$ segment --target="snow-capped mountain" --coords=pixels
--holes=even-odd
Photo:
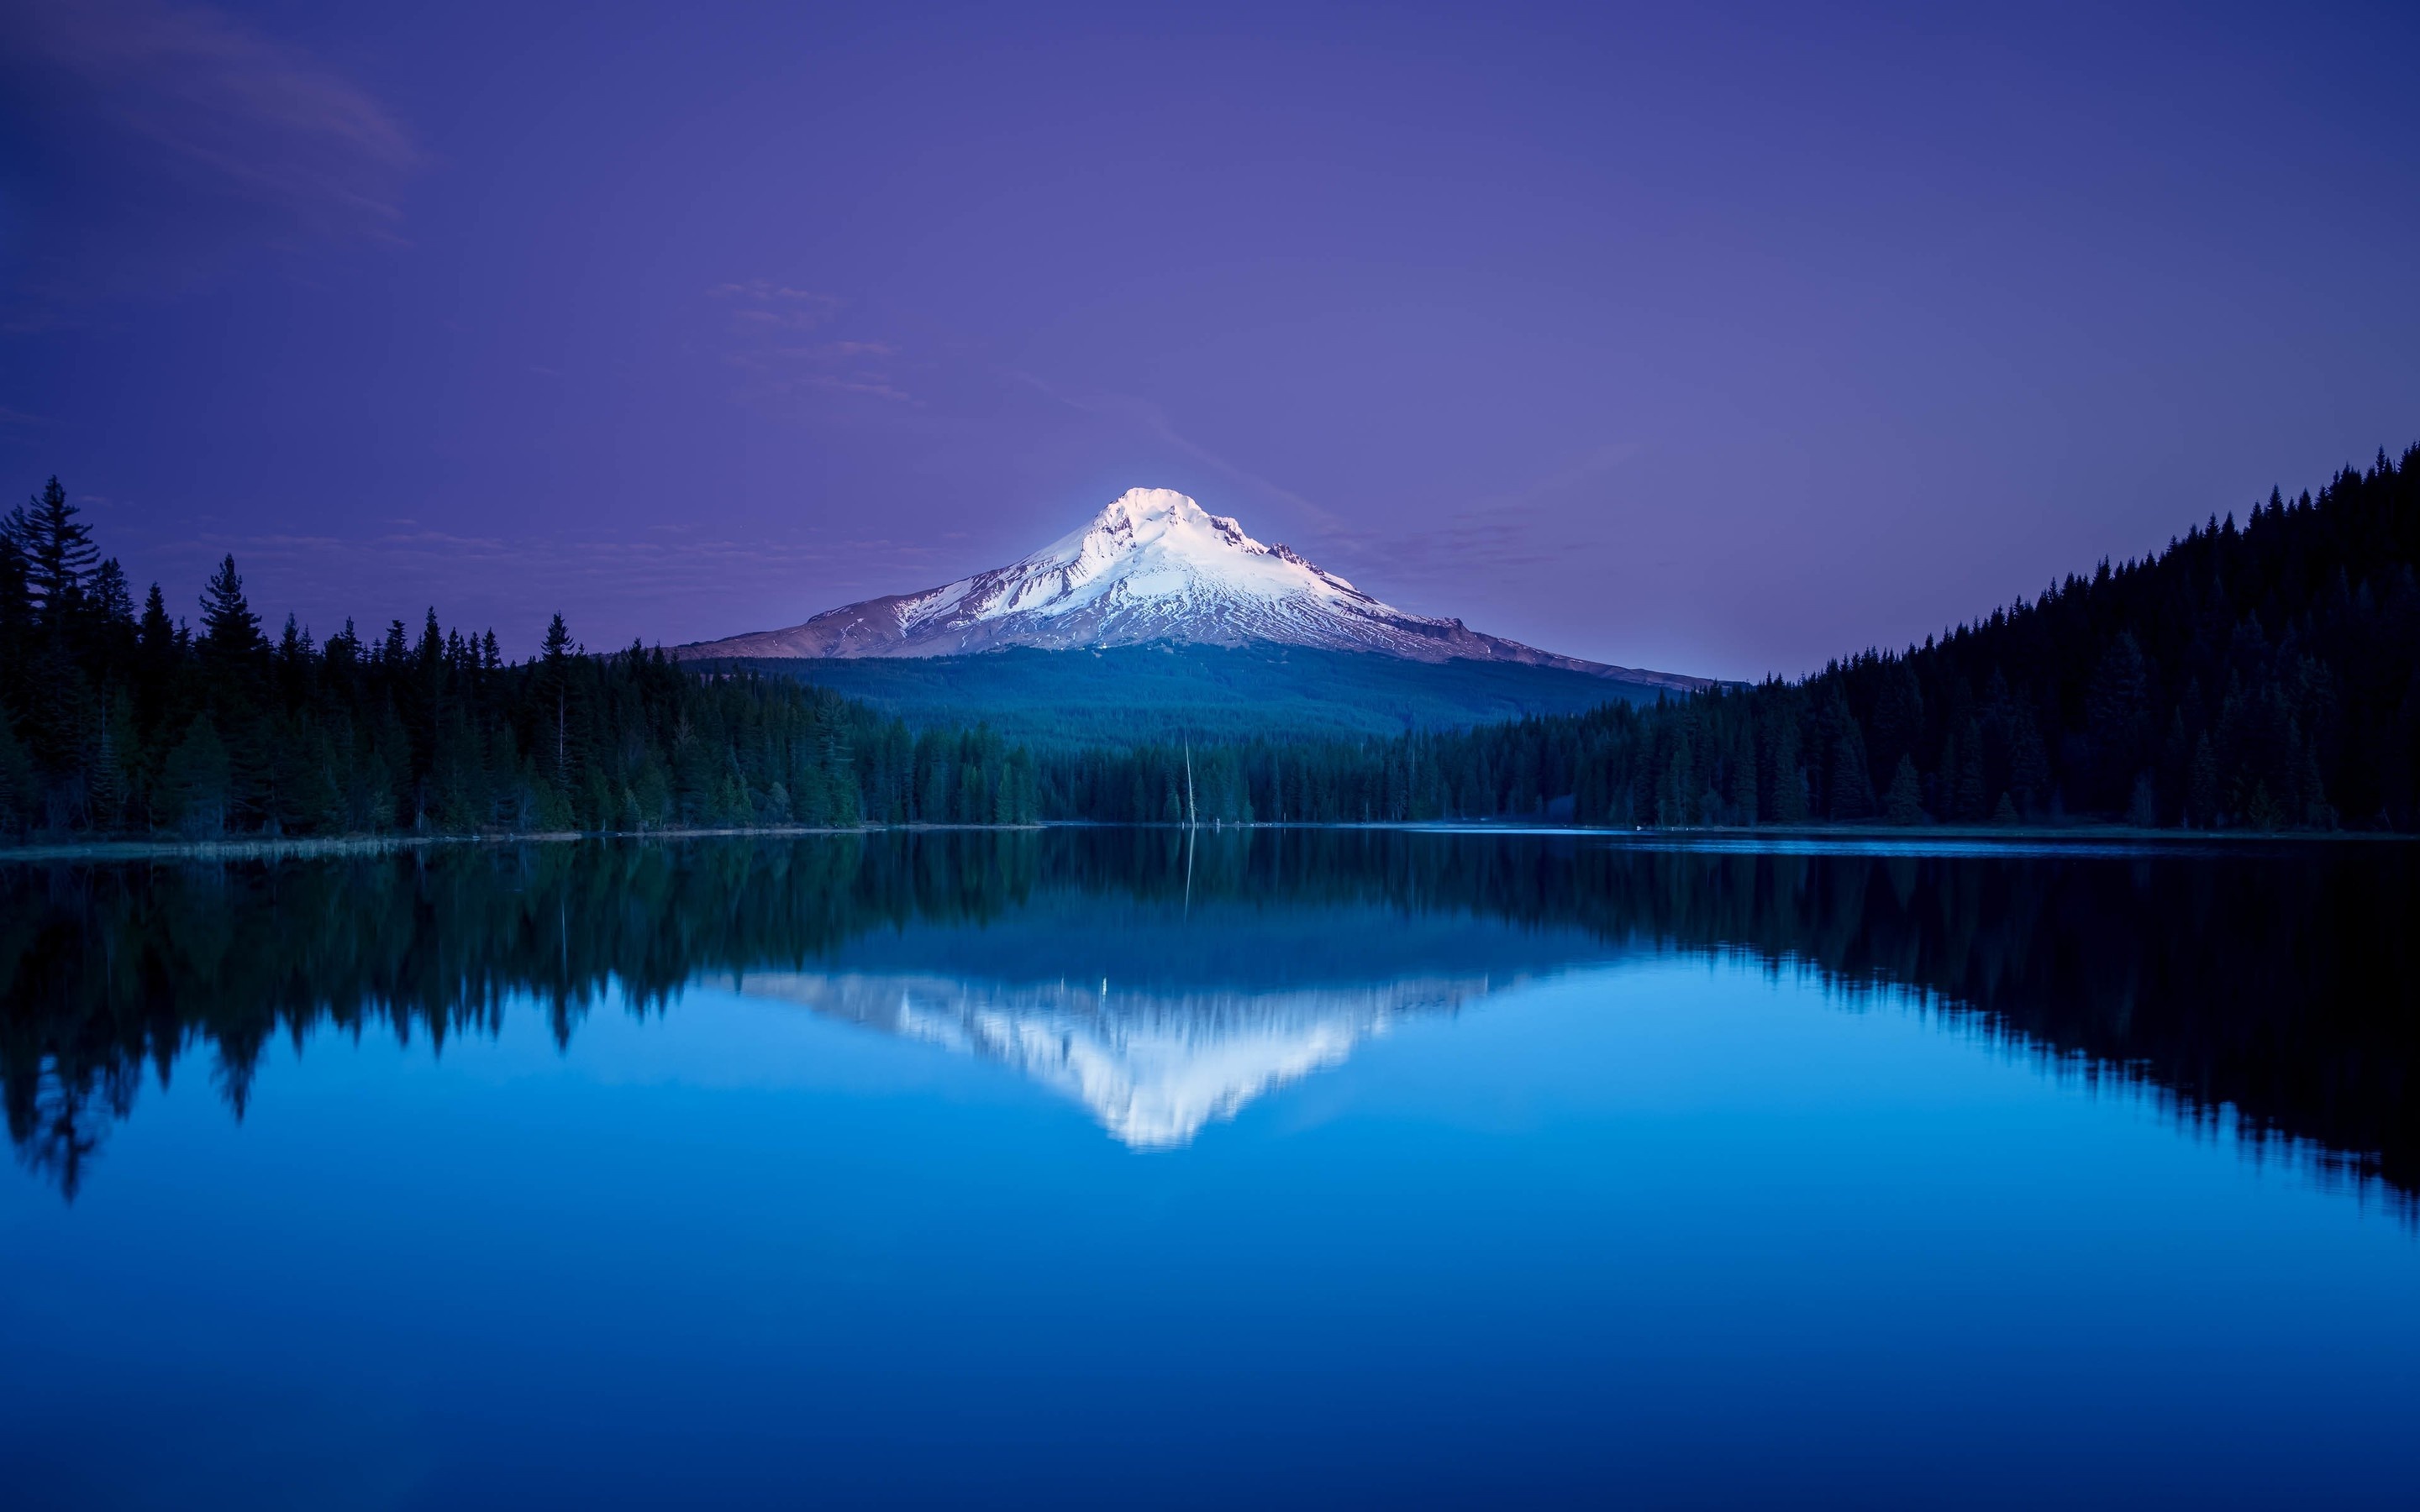
[[[1084,527],[1014,563],[921,593],[876,598],[827,611],[793,627],[678,647],[681,657],[917,657],[953,656],[1013,647],[1062,650],[1169,641],[1232,646],[1261,642],[1380,654],[1424,662],[1467,659],[1546,666],[1681,688],[1705,686],[1701,679],[1618,668],[1556,655],[1468,629],[1460,620],[1425,618],[1388,606],[1282,546],[1255,541],[1233,518],[1208,514],[1190,497],[1167,489],[1136,488],[1124,493]]]
[[[1230,1119],[1254,1098],[1344,1060],[1356,1045],[1418,1011],[1450,1011],[1509,982],[1486,978],[1417,978],[1356,986],[1327,985],[1272,991],[1132,989],[1109,983],[992,983],[933,974],[754,973],[738,989],[750,997],[792,1002],[891,1033],[995,1060],[1086,1106],[1111,1136],[1134,1149],[1169,1149],[1188,1145],[1205,1124]]]

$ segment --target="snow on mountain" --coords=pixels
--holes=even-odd
[[[1448,1011],[1509,982],[1486,978],[1418,978],[1367,985],[1310,987],[1272,991],[1129,989],[1102,982],[996,983],[927,974],[750,973],[737,987],[744,995],[801,1004],[830,1015],[999,1062],[1086,1106],[1113,1137],[1135,1149],[1171,1149],[1188,1144],[1207,1123],[1228,1119],[1262,1094],[1343,1061],[1357,1044],[1416,1011]]]
[[[679,647],[681,657],[920,657],[961,655],[1011,647],[1070,649],[1167,641],[1232,645],[1264,642],[1383,654],[1426,663],[1463,658],[1548,666],[1684,688],[1703,686],[1702,680],[1620,668],[1562,656],[1470,630],[1458,619],[1429,619],[1390,607],[1283,547],[1255,541],[1233,518],[1207,514],[1193,499],[1169,489],[1136,488],[1124,493],[1084,527],[1014,563],[921,593],[873,599],[820,613],[799,626]]]

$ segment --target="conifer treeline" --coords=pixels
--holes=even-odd
[[[320,645],[289,616],[279,638],[265,637],[230,556],[203,592],[198,628],[172,619],[156,584],[138,614],[116,560],[102,560],[55,478],[0,532],[0,834],[337,834],[396,831],[582,830],[876,822],[1028,822],[1034,814],[1032,761],[984,731],[911,733],[861,705],[787,680],[691,674],[655,651],[581,655],[558,614],[537,657],[508,665],[493,636],[442,630],[433,609],[415,640],[399,620],[368,640],[348,625]]]
[[[578,655],[558,615],[538,657],[506,665],[493,639],[442,632],[432,610],[416,641],[397,621],[376,641],[346,629],[318,646],[290,620],[274,643],[262,635],[230,558],[207,586],[197,631],[171,620],[156,585],[138,615],[116,562],[101,560],[55,481],[0,532],[0,825],[5,833],[610,829],[776,824],[1110,822],[1387,822],[1540,815],[1620,826],[2053,822],[2087,817],[2190,827],[2420,828],[2420,447],[2308,494],[2195,529],[2156,557],[2076,578],[1905,653],[1867,652],[1802,681],[1711,691],[1676,702],[1369,741],[1246,740],[1032,753],[982,728],[923,731],[781,676],[693,672],[638,646],[608,656]]]
[[[2420,942],[2407,925],[2420,903],[2420,854],[2405,846],[2143,859],[1726,852],[1497,835],[1477,841],[1380,831],[1064,830],[442,848],[285,862],[120,866],[62,861],[0,868],[0,1111],[22,1159],[72,1194],[102,1135],[130,1113],[147,1068],[164,1086],[180,1055],[206,1049],[213,1083],[240,1115],[270,1047],[304,1044],[318,1027],[434,1041],[497,1030],[511,997],[530,994],[560,1043],[613,987],[633,1011],[662,1011],[683,985],[712,974],[849,969],[850,942],[914,923],[960,934],[933,959],[960,970],[986,958],[1087,979],[1127,958],[1114,937],[1155,906],[1204,921],[1222,902],[1310,920],[1303,958],[1210,973],[1222,986],[1389,975],[1423,919],[1499,919],[1520,926],[1475,959],[1516,975],[1544,959],[1514,940],[1580,933],[1606,945],[1749,957],[1778,972],[1807,969],[1849,996],[1900,989],[2094,1075],[2149,1084],[2196,1118],[2233,1106],[2242,1134],[2312,1141],[2348,1170],[2381,1176],[2410,1211],[2420,1172]]]
[[[1867,652],[1803,681],[1711,691],[1676,702],[1367,742],[1250,743],[1208,752],[1164,746],[1065,758],[1044,773],[1044,812],[1144,821],[1183,818],[1187,760],[1202,820],[1400,821],[1553,814],[1590,824],[1668,826],[1871,823],[2048,823],[2087,817],[2159,826],[2415,829],[2420,814],[2420,447],[2289,502],[2275,492],[2242,523],[2213,518],[2152,559],[2098,569],[1903,653]]]

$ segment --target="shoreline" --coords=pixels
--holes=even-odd
[[[1501,819],[1306,823],[1257,821],[1225,825],[1060,820],[1023,825],[929,824],[800,826],[796,825],[471,834],[405,834],[210,840],[117,839],[0,845],[0,865],[22,862],[184,860],[226,861],[304,859],[452,845],[504,845],[609,840],[664,841],[741,838],[796,839],[898,833],[983,832],[1014,833],[1056,828],[1232,832],[1338,830],[1591,838],[1685,846],[1699,841],[1731,849],[1763,841],[1794,845],[1807,842],[1991,845],[2040,849],[2066,846],[2227,846],[2286,842],[2412,842],[2420,836],[2383,831],[2192,830],[2087,824],[2053,826],[1927,825],[1781,825],[1615,828]]]
[[[143,860],[147,859],[271,860],[349,855],[373,855],[404,849],[457,845],[502,845],[609,840],[669,840],[754,837],[799,838],[871,834],[893,830],[975,829],[1009,831],[1042,827],[1038,825],[912,825],[766,826],[590,831],[562,830],[468,834],[447,833],[234,839],[194,841],[123,839],[34,843],[0,847],[0,864],[35,860]]]

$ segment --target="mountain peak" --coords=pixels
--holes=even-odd
[[[1112,530],[1122,526],[1138,531],[1155,527],[1179,529],[1206,527],[1240,535],[1240,531],[1233,519],[1210,516],[1192,498],[1171,489],[1145,487],[1130,488],[1109,503],[1093,521],[1093,530]]]
[[[750,997],[799,1003],[828,1014],[1003,1063],[1087,1105],[1111,1136],[1137,1149],[1181,1149],[1210,1122],[1227,1120],[1262,1094],[1343,1061],[1357,1044],[1419,1012],[1449,1011],[1504,984],[1504,979],[1412,978],[1363,986],[1326,985],[1274,992],[1111,990],[1105,980],[1096,995],[1086,983],[995,983],[932,973],[752,973],[735,986]]]
[[[1384,604],[1286,547],[1265,545],[1249,535],[1236,518],[1210,514],[1189,496],[1168,488],[1135,487],[1121,494],[1078,530],[1016,563],[921,593],[874,599],[826,611],[792,628],[679,647],[681,657],[936,657],[1007,648],[1074,649],[1169,641],[1233,646],[1262,642],[1376,654],[1426,662],[1474,659],[1553,666],[1633,681],[1667,678],[1566,657],[1471,631],[1458,619],[1424,618]],[[1700,686],[1702,680],[1668,677],[1674,688]]]
[[[1222,548],[1255,554],[1277,554],[1299,563],[1302,560],[1282,548],[1264,546],[1249,535],[1234,517],[1208,514],[1193,498],[1171,489],[1133,487],[1107,505],[1086,533],[1107,533],[1130,548],[1166,542],[1193,541],[1209,549]]]

